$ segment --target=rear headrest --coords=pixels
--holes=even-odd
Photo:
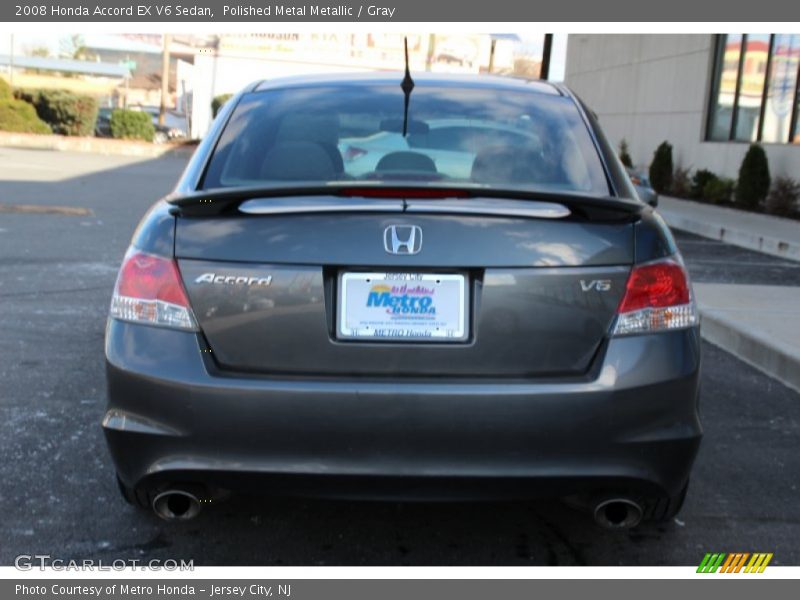
[[[279,142],[301,141],[323,143],[336,145],[339,140],[339,122],[337,116],[327,115],[305,114],[288,114],[281,121],[275,139]]]
[[[436,173],[437,171],[434,161],[428,156],[417,152],[405,151],[398,151],[386,154],[378,162],[375,169],[377,171],[418,171]]]
[[[476,182],[485,183],[510,183],[513,170],[513,162],[514,156],[513,152],[506,147],[490,147],[481,150],[476,156],[474,160],[471,172],[471,179]]]
[[[559,179],[559,173],[545,162],[538,151],[521,148],[512,148],[505,146],[493,146],[480,151],[474,160],[471,173],[471,180],[481,183],[556,183]]]
[[[334,166],[327,152],[318,144],[310,142],[287,142],[277,144],[270,149],[264,158],[260,171],[260,177],[267,180],[301,181],[305,180],[322,181],[327,181],[337,178]]]
[[[339,124],[338,117],[327,115],[289,114],[282,119],[275,138],[277,143],[296,142],[311,142],[319,144],[325,151],[331,160],[336,173],[342,173],[344,169],[343,159],[337,147],[339,135]]]

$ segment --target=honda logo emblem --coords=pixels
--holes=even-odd
[[[422,245],[422,231],[419,226],[411,225],[391,225],[384,230],[384,247],[387,253],[398,255],[413,255],[420,252]]]

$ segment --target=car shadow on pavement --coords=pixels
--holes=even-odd
[[[674,528],[674,524],[643,525],[633,531],[607,531],[596,526],[588,514],[575,511],[557,501],[542,500],[533,502],[409,503],[334,500],[280,499],[250,495],[238,495],[225,502],[206,509],[195,519],[189,522],[147,523],[158,532],[145,543],[151,556],[195,558],[195,565],[483,565],[574,565],[598,564],[591,546],[608,547],[633,543],[639,539],[659,539]],[[622,559],[611,554],[608,564],[616,564]]]

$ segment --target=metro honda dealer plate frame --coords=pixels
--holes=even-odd
[[[466,341],[469,334],[467,323],[468,305],[467,286],[468,278],[467,274],[416,272],[362,272],[350,271],[340,273],[338,291],[337,338],[341,340],[353,340],[381,342],[416,342],[453,343]]]

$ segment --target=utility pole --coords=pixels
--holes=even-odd
[[[129,84],[131,76],[130,59],[129,55],[126,55],[126,64],[128,69],[128,73],[125,77],[124,82],[125,83],[123,104],[122,109],[128,109],[129,88]]]
[[[14,61],[14,36],[13,32],[10,36],[10,44],[9,67],[9,84],[13,89]]]
[[[163,41],[162,62],[161,83],[161,87],[160,108],[158,120],[159,125],[164,125],[167,106],[167,100],[169,92],[169,82],[170,60],[169,48],[170,38],[170,34],[163,34]]]
[[[436,34],[431,33],[429,36],[428,46],[426,58],[426,71],[431,71],[435,54],[436,40]]]

